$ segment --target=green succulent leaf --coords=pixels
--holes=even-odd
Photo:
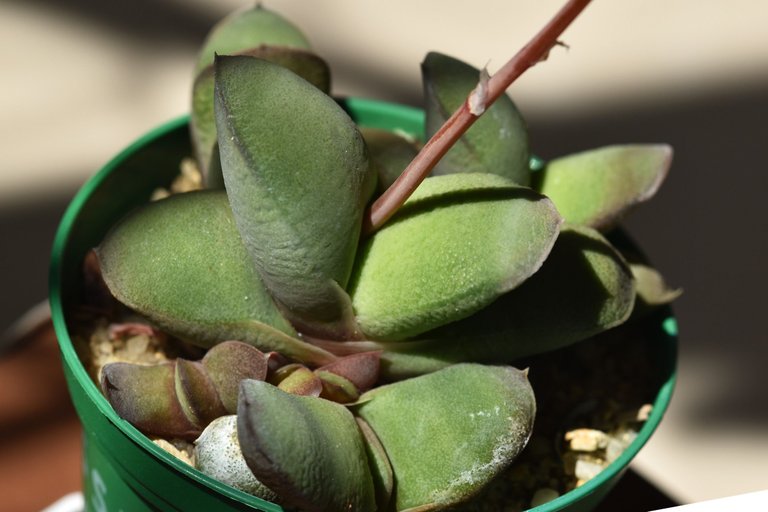
[[[338,339],[357,336],[349,299],[343,289],[350,275],[358,240],[364,207],[372,192],[375,178],[370,170],[365,145],[352,120],[332,99],[284,68],[259,59],[239,56],[219,58],[216,63],[216,115],[222,166],[228,195],[238,228],[255,264],[267,287],[299,329],[320,336]]]
[[[249,380],[242,383],[238,411],[238,437],[245,460],[257,478],[280,496],[284,504],[308,511],[375,510],[374,488],[363,441],[354,417],[344,406],[319,398],[288,394],[267,383]]]
[[[241,342],[229,341],[212,347],[201,361],[190,361],[180,358],[169,362],[151,366],[127,363],[114,363],[105,366],[101,378],[102,390],[118,414],[146,433],[167,437],[194,438],[213,420],[236,411],[240,380],[249,379],[265,379],[267,358],[255,348]]]
[[[201,428],[228,412],[224,407],[212,380],[201,363],[185,360],[180,358],[175,361],[175,392],[185,414],[193,423]],[[143,400],[138,395],[135,400]]]
[[[355,408],[356,414],[368,423],[384,447],[393,471],[395,483],[393,499],[396,510],[416,509],[420,511],[439,510],[464,502],[480,490],[513,461],[526,444],[532,430],[536,407],[533,392],[525,373],[511,367],[459,364],[430,374],[377,388],[365,394],[360,405]]]
[[[329,372],[343,377],[348,380],[361,392],[366,391],[373,387],[378,380],[380,371],[380,351],[358,353],[342,357],[335,361],[319,368],[315,371],[322,372]]]
[[[276,385],[281,390],[295,395],[310,396],[316,397],[320,395],[323,390],[323,384],[321,380],[313,371],[302,365],[294,364],[282,368],[277,373],[281,374]]]
[[[170,333],[197,345],[207,348],[226,340],[241,340],[266,351],[277,350],[289,357],[319,365],[334,361],[335,357],[297,339],[293,329],[277,308],[253,266],[236,228],[225,194],[220,191],[201,191],[176,195],[140,208],[121,221],[109,232],[96,251],[104,280],[115,298],[145,316]]]
[[[364,127],[360,129],[369,151],[371,161],[377,172],[378,193],[382,193],[391,186],[417,154],[419,149],[416,143],[402,135],[388,131],[374,128]]]
[[[519,287],[504,295],[489,306],[465,319],[424,334],[416,341],[382,344],[382,372],[392,379],[430,372],[456,362],[469,361],[505,364],[521,357],[550,351],[587,338],[623,323],[632,311],[635,295],[633,276],[624,259],[598,232],[586,227],[566,226],[562,231],[549,257],[539,271]]]
[[[213,65],[211,64],[198,72],[193,85],[190,125],[191,136],[197,159],[201,166],[208,188],[223,188],[224,184],[218,152],[214,108],[214,78]],[[261,46],[236,52],[236,54],[260,58],[272,62],[292,71],[314,85],[323,92],[328,93],[330,89],[330,71],[324,60],[305,50],[284,47]]]
[[[197,61],[195,75],[213,63],[216,54],[227,55],[240,52],[247,49],[256,48],[264,45],[309,50],[310,43],[298,28],[282,16],[257,4],[252,8],[236,11],[216,24],[206,38]]]
[[[548,199],[499,176],[488,174],[455,174],[426,179],[396,215],[362,247],[350,290],[359,325],[368,337],[375,340],[398,340],[407,338],[467,316],[486,306],[499,296],[516,287],[536,272],[546,258],[558,234],[561,219]]]
[[[672,158],[672,147],[663,144],[651,145],[634,144],[609,146],[573,154],[550,161],[542,171],[534,174],[532,187],[551,198],[567,222],[589,226],[604,232],[613,227],[617,222],[632,206],[649,199],[655,194],[668,172]]]
[[[366,451],[372,475],[376,498],[377,511],[384,511],[389,510],[388,507],[394,487],[394,475],[386,451],[377,436],[368,424],[362,418],[356,417],[357,422],[362,436],[365,443]]]
[[[265,380],[267,375],[267,358],[261,351],[247,344],[236,341],[226,341],[216,345],[208,351],[202,359],[201,364],[211,381],[226,410],[230,415],[236,413],[240,381],[247,379]]]
[[[343,404],[355,402],[359,397],[360,393],[356,386],[348,379],[338,374],[323,370],[317,370],[313,373],[318,377],[322,384],[322,391],[320,395],[322,398]]]
[[[526,124],[513,102],[507,95],[502,95],[468,130],[454,147],[449,150],[435,168],[434,174],[478,172],[502,175],[521,185],[528,185],[530,179],[528,137]],[[464,102],[480,81],[481,71],[452,57],[431,51],[422,64],[422,72],[424,87],[427,138],[431,137]]]
[[[189,418],[179,400],[176,392],[175,371],[175,364],[171,363],[149,366],[118,362],[105,365],[100,376],[100,383],[102,391],[118,415],[144,433],[170,438],[194,439],[202,431],[202,426],[196,423],[194,418]]]
[[[684,291],[680,288],[673,288],[669,286],[660,272],[646,263],[630,261],[629,265],[635,279],[637,295],[633,312],[633,317],[640,317],[652,311],[658,307],[669,304],[678,298]]]

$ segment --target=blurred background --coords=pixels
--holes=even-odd
[[[703,2],[692,0],[595,1],[562,37],[567,47],[554,48],[548,61],[533,68],[508,90],[528,119],[534,151],[546,158],[582,149],[623,142],[669,142],[676,150],[671,174],[656,199],[628,219],[627,228],[671,284],[686,289],[674,307],[680,327],[679,379],[671,408],[657,433],[632,465],[635,471],[680,504],[768,488],[768,329],[765,323],[768,283],[768,209],[764,197],[768,188],[768,31],[768,1]],[[191,72],[198,47],[212,23],[245,2],[233,0],[144,0],[103,2],[96,0],[5,0],[0,3],[0,288],[0,332],[47,294],[47,265],[52,239],[61,214],[77,188],[107,160],[143,132],[188,110]],[[560,8],[561,0],[481,0],[473,3],[321,0],[314,2],[271,0],[263,3],[298,23],[332,67],[336,95],[359,95],[417,105],[421,94],[419,64],[426,52],[437,49],[494,72]],[[3,510],[37,510],[79,486],[79,428],[68,404],[54,344],[18,349],[0,356],[0,493]],[[32,474],[41,481],[35,493],[21,490]],[[22,455],[33,446],[44,454],[32,461]]]

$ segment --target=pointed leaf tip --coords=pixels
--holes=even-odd
[[[261,276],[272,294],[292,316],[291,320],[306,332],[316,330],[319,337],[343,338],[355,330],[350,302],[343,289],[349,277],[357,245],[364,208],[374,183],[363,140],[352,120],[332,99],[282,67],[250,57],[222,57],[217,66],[215,105],[222,169],[237,227]]]

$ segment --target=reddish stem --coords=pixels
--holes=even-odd
[[[379,229],[410,196],[442,157],[478,118],[482,113],[474,114],[469,110],[468,101],[472,93],[432,137],[394,183],[376,200],[364,216],[363,235],[367,236]],[[535,35],[533,39],[506,63],[487,83],[487,94],[484,103],[486,109],[526,70],[545,58],[552,47],[557,44],[558,38],[562,33],[592,0],[569,0],[553,18]]]

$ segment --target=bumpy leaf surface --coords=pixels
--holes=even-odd
[[[363,441],[354,417],[344,406],[320,398],[290,395],[267,383],[252,380],[242,382],[238,412],[238,435],[245,460],[257,479],[281,496],[281,502],[309,512],[318,511],[335,512],[349,510],[364,511],[375,510],[374,488]]]
[[[586,225],[604,231],[610,229],[633,206],[648,199],[654,195],[668,172],[672,157],[672,148],[667,145],[636,145],[611,146],[585,151],[550,161],[543,170],[533,175],[533,187],[552,199],[567,222]]]
[[[560,218],[549,199],[499,176],[488,174],[456,174],[428,178],[383,229],[370,238],[362,248],[350,290],[359,325],[368,338],[382,340],[400,340],[465,317],[486,306],[500,295],[514,288],[536,272],[547,256],[558,234]]]
[[[227,192],[239,231],[268,289],[291,316],[291,321],[302,330],[333,338],[354,337],[350,302],[343,290],[350,275],[359,236],[362,214],[375,182],[362,138],[349,116],[329,97],[282,67],[251,57],[220,57],[216,64],[216,115],[222,166]]]
[[[227,415],[214,420],[202,433],[195,443],[195,467],[205,474],[219,481],[248,493],[273,502],[277,501],[280,497],[256,479],[246,463],[241,451],[237,434],[237,419],[235,415]]]
[[[265,351],[278,350],[288,356],[316,364],[326,364],[336,358],[296,339],[294,330],[280,313],[252,265],[235,225],[227,200],[223,192],[202,191],[177,195],[145,206],[131,214],[111,230],[97,249],[97,254],[105,282],[118,300],[147,317],[172,334],[203,347],[208,347],[225,340],[237,339],[247,342]]]
[[[399,377],[430,372],[455,362],[470,361],[493,363],[507,363],[521,357],[553,350],[586,338],[620,324],[627,319],[633,308],[635,291],[632,273],[620,254],[597,232],[585,227],[567,226],[562,231],[550,255],[540,270],[519,287],[504,295],[489,306],[467,318],[420,336],[421,340],[386,344],[386,350],[382,355],[382,367],[388,377]]]
[[[376,388],[363,396],[355,412],[368,423],[382,444],[391,464],[395,482],[393,497],[396,509],[436,510],[466,501],[513,461],[526,444],[531,432],[536,409],[534,395],[525,373],[511,367],[459,364],[431,374]]]
[[[462,172],[481,172],[502,175],[521,185],[528,185],[530,179],[528,137],[525,122],[511,99],[503,94],[475,123],[447,153],[433,171],[435,175]],[[424,86],[427,138],[431,137],[464,102],[480,81],[480,71],[466,63],[442,54],[430,52],[422,64],[422,71]]]
[[[215,26],[208,35],[198,58],[195,75],[213,63],[215,54],[226,55],[265,45],[309,50],[311,44],[297,27],[280,15],[257,4],[252,8],[235,12],[222,20]]]
[[[198,72],[193,85],[190,130],[197,158],[202,168],[208,188],[224,188],[217,144],[217,136],[214,111],[214,78],[213,65],[211,64]],[[264,59],[287,68],[308,81],[324,92],[328,92],[330,88],[330,72],[326,63],[320,58],[305,50],[284,47],[260,46],[256,48],[245,49],[235,53]]]

